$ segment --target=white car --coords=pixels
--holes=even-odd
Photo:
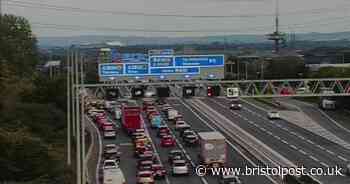
[[[119,166],[116,160],[105,160],[103,164],[103,168],[104,170],[109,169],[118,169],[119,167]]]
[[[242,184],[242,182],[239,178],[238,176],[234,175],[220,175],[220,184]]]
[[[275,111],[270,111],[270,113],[269,111],[267,115],[269,119],[280,119],[280,116],[279,112]]]
[[[141,171],[137,173],[137,182],[135,183],[140,184],[154,184],[155,181],[154,180],[153,172],[151,171]]]
[[[172,175],[187,175],[189,174],[189,170],[188,163],[184,160],[173,160],[172,165]]]
[[[188,126],[188,124],[184,121],[176,121],[175,128],[175,130],[178,130]]]

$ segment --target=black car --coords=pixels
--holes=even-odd
[[[242,108],[242,104],[237,100],[232,100],[230,104],[230,109],[233,110],[240,110]]]
[[[168,158],[168,162],[171,163],[175,160],[180,160],[184,159],[184,156],[181,150],[171,150],[169,153]]]
[[[196,145],[198,144],[198,140],[199,140],[197,135],[187,135],[183,137],[183,141],[185,145]]]

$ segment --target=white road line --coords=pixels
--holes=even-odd
[[[281,140],[281,138],[279,136],[275,135],[274,134],[274,138],[279,139],[277,140]]]
[[[307,139],[306,138],[300,135],[298,135],[298,139],[299,138],[303,140]]]
[[[99,130],[93,122],[88,118],[89,121],[92,126],[93,126],[97,133],[99,142],[99,148],[98,159],[96,169],[96,184],[99,184],[100,183],[99,178],[99,170],[101,161],[102,153],[102,141],[101,136]]]
[[[320,145],[315,145],[318,147],[323,150],[326,150],[326,148],[324,148],[324,147]]]
[[[321,165],[327,168],[331,167],[330,166],[323,162],[320,162]]]
[[[319,159],[315,158],[315,157],[310,155],[309,158],[310,158],[315,161],[318,162],[319,162]]]
[[[298,151],[303,154],[306,155],[308,154],[304,151],[300,149]]]
[[[294,145],[291,144],[290,147],[296,150],[298,150],[298,148]]]
[[[290,133],[296,136],[297,136],[297,133],[293,131],[290,131]]]
[[[190,107],[181,100],[179,101],[188,109],[198,118],[212,130],[214,131],[218,131],[217,129],[212,126],[212,125],[207,122],[201,117]],[[235,146],[229,141],[227,139],[226,141],[230,146],[232,148],[236,151],[250,163],[255,167],[257,167],[257,164],[256,164],[242,152]],[[269,176],[266,176],[269,180],[275,184],[279,184]],[[201,178],[203,178],[202,176]]]
[[[266,129],[262,127],[260,129],[265,132],[266,132]]]
[[[314,145],[315,143],[312,141],[308,139],[306,141],[309,143]]]
[[[346,162],[349,161],[347,159],[339,155],[337,157],[342,160]]]
[[[274,134],[270,131],[267,131],[265,132],[272,136]]]
[[[327,149],[326,152],[331,153],[329,154],[335,155],[335,153],[334,152]]]
[[[286,141],[282,139],[281,142],[283,142],[283,143],[288,145],[290,144]]]

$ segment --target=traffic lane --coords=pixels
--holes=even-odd
[[[256,126],[256,124],[251,124],[249,121],[245,120],[238,116],[233,115],[233,113],[227,107],[227,109],[220,107],[219,106],[208,99],[203,99],[202,101],[207,105],[211,107],[216,107],[220,109],[220,113],[228,119],[235,123],[240,127],[261,141],[274,150],[278,152],[283,156],[287,158],[294,163],[300,163],[300,161],[302,161],[308,163],[304,165],[311,166],[320,166],[317,163],[296,150],[292,148],[285,143],[282,142],[278,139],[277,138],[266,133],[267,130],[264,131],[259,128],[262,126]]]
[[[335,154],[329,154],[333,152],[327,152],[325,146],[320,146],[324,144],[319,144],[320,141],[323,141],[323,143],[330,144],[330,141],[324,141],[327,140],[308,131],[302,131],[308,134],[301,134],[295,129],[291,127],[285,128],[289,123],[283,120],[274,120],[272,121],[265,118],[265,116],[261,117],[262,116],[257,116],[248,111],[244,108],[239,111],[232,111],[231,113],[235,114],[236,113],[241,115],[249,120],[254,122],[263,127],[270,132],[277,136],[282,138],[289,143],[294,145],[288,145],[293,147],[296,146],[300,149],[319,159],[325,163],[331,166],[339,165],[343,165],[344,160],[341,159],[335,156]],[[222,99],[215,100],[214,104],[215,102],[225,107],[229,107],[230,103]],[[343,156],[347,155],[346,152],[350,152],[346,150],[341,147],[335,148],[337,147],[333,142],[333,147],[339,152],[343,153]],[[312,138],[312,140],[306,139],[306,137]]]
[[[344,127],[348,129],[350,132],[350,111],[343,109],[338,109],[334,111],[323,111],[328,115]]]
[[[160,146],[160,142],[161,142],[159,137],[157,137],[157,133],[156,129],[154,129],[150,128],[149,123],[145,117],[145,125],[149,133],[149,135],[153,142],[160,159],[161,162],[165,169],[166,169],[168,178],[170,183],[177,184],[183,184],[188,182],[197,184],[202,183],[199,177],[197,176],[192,173],[188,176],[172,176],[171,173],[171,169],[172,171],[171,165],[168,161],[168,156],[169,152],[173,149],[180,149],[178,145],[174,147],[170,148],[162,147]],[[190,170],[193,171],[192,167]],[[163,181],[164,183],[164,180],[160,180]]]
[[[322,114],[322,111],[316,107],[310,104],[306,104],[305,102],[301,102],[296,100],[284,100],[285,102],[290,103],[299,107],[302,111],[308,115],[316,122],[324,128],[336,135],[340,138],[346,141],[350,140],[350,135],[349,131],[343,129],[338,126],[328,118]],[[263,111],[262,110],[255,107],[248,103],[244,102],[247,107],[257,113],[262,114],[262,115],[267,113]]]
[[[350,160],[350,150],[346,149],[343,147],[325,138],[315,134],[307,130],[285,120],[282,119],[278,120],[273,120],[274,126],[279,128],[287,134],[297,137],[301,138],[301,142],[308,142],[312,146],[316,147],[320,152],[325,152],[333,158],[335,156],[339,163],[337,164],[343,164],[341,163],[347,160],[345,159]],[[246,104],[248,106],[244,106],[241,111],[235,111],[238,113],[245,115],[251,119],[255,119],[255,121],[261,121],[266,122],[267,125],[271,124],[267,117],[266,112],[263,114],[255,114],[256,112],[248,107],[250,105]],[[218,99],[217,101],[225,105],[229,105],[229,101],[222,99]]]
[[[329,166],[322,165],[320,159],[315,155],[308,155],[303,152],[298,151],[300,150],[287,145],[286,143],[279,142],[275,142],[274,138],[273,136],[270,140],[264,138],[263,134],[255,128],[253,127],[244,130],[246,130],[248,133],[255,132],[254,136],[259,139],[270,147],[274,150],[278,152],[283,156],[291,161],[297,165],[302,163],[305,167],[310,168],[320,168],[327,169],[328,167]],[[244,119],[239,120],[237,117],[235,118],[232,113],[230,109],[221,108],[220,113],[227,117],[234,122],[238,122],[236,123],[242,128],[246,127],[240,125],[244,124],[250,124],[248,120],[242,120]],[[340,176],[318,176],[316,177],[322,179],[322,181],[327,182],[347,183],[350,179]],[[208,105],[215,106],[215,103],[214,103],[208,99],[204,99],[201,101],[206,101],[207,106]],[[251,129],[255,129],[256,130],[251,131],[247,131],[247,130]],[[287,139],[288,141],[291,139]],[[218,106],[217,103],[216,106]]]
[[[133,145],[131,140],[128,136],[126,132],[119,128],[115,139],[103,139],[103,145],[112,144],[114,144],[119,145],[121,154],[120,159],[120,167],[123,173],[127,183],[136,183],[136,172],[137,174],[136,165],[136,160],[133,156]]]
[[[183,115],[185,121],[191,125],[193,129],[197,131],[198,132],[212,131],[209,127],[202,122],[198,117],[194,115],[192,111],[185,106],[180,100],[174,100],[168,100],[168,102],[171,105]],[[228,161],[227,165],[228,167],[232,167],[243,168],[248,167],[252,168],[253,166],[249,161],[245,159],[242,155],[231,147],[228,147],[228,152],[227,150],[228,158],[227,156]],[[271,184],[272,182],[267,178],[263,176],[242,176],[240,177],[244,183],[261,184]],[[195,155],[199,153],[199,152],[198,148],[194,148],[190,147],[192,148],[187,148],[189,153]],[[204,120],[210,123],[211,121],[204,116],[199,112],[194,109],[191,109],[195,112]],[[263,166],[263,164],[255,158],[249,158],[255,163],[260,166]],[[235,145],[235,146],[240,147],[233,139],[227,136],[226,137],[227,139]],[[250,155],[247,151],[246,156]],[[195,163],[198,163],[197,159]]]

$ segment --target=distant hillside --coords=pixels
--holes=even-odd
[[[109,42],[119,42],[125,45],[148,45],[155,44],[159,45],[184,44],[208,44],[217,42],[222,43],[226,42],[227,43],[243,44],[250,43],[258,43],[269,42],[264,35],[238,35],[218,36],[196,37],[140,37],[132,36],[128,37],[112,36],[104,36],[88,35],[86,36],[60,37],[42,37],[38,38],[40,47],[65,47],[74,44],[103,44]],[[296,35],[296,39],[299,41],[323,41],[346,40],[350,40],[350,32],[339,32],[337,33],[305,33]]]

